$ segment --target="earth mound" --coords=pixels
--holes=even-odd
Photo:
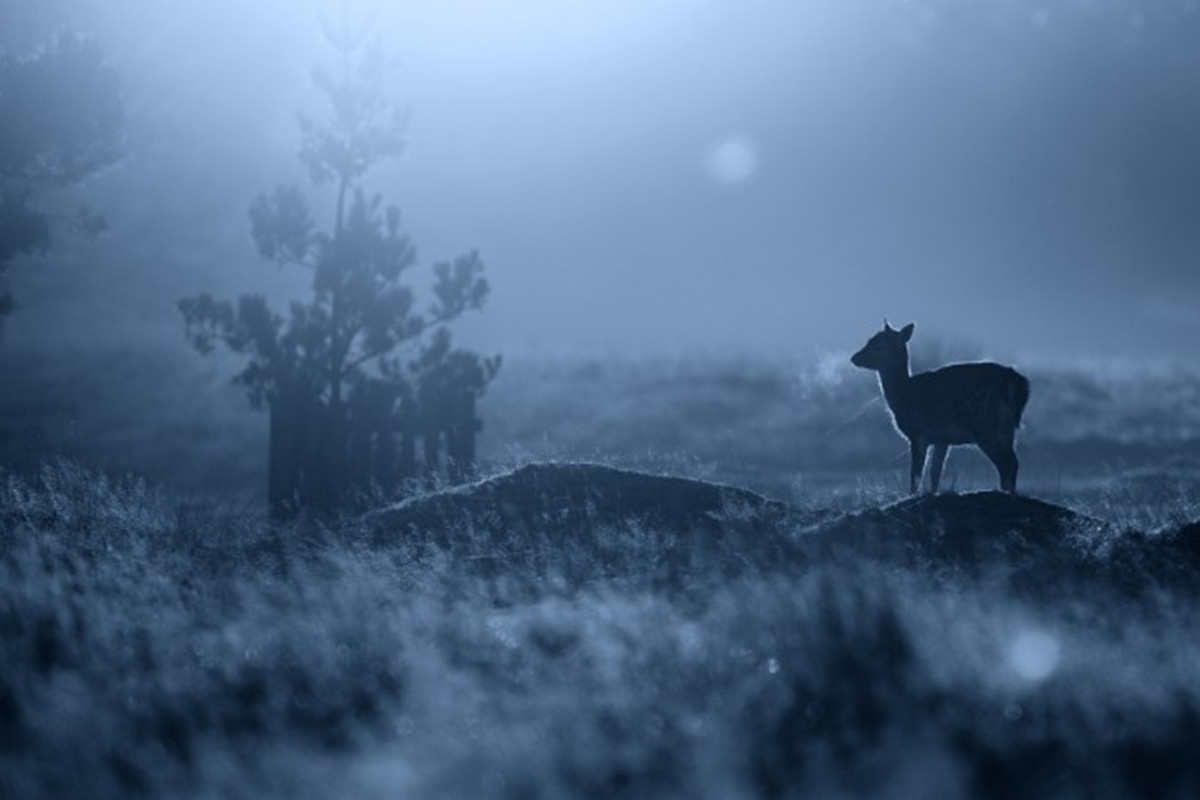
[[[712,558],[769,568],[864,560],[952,569],[965,574],[998,573],[1033,587],[1067,574],[1137,587],[1167,580],[1186,585],[1200,572],[1200,523],[1153,533],[1135,531],[1037,499],[993,491],[913,497],[882,507],[843,515],[797,508],[742,488],[686,478],[650,474],[587,463],[535,463],[478,482],[407,500],[364,516],[373,543],[382,546],[404,540],[435,544],[460,555],[512,551],[523,545],[554,546],[558,543],[604,543],[615,529],[633,524],[659,538],[640,544],[682,564]]]
[[[722,531],[732,519],[765,533],[781,525],[812,524],[816,516],[741,488],[704,481],[638,472],[590,463],[535,463],[473,483],[404,501],[368,514],[366,519],[378,540],[399,536],[468,530],[506,536],[513,532],[564,531],[621,524],[633,520],[674,531]]]
[[[996,554],[997,548],[1006,551],[1038,552],[1044,558],[1074,558],[1099,547],[1117,532],[1108,523],[1037,499],[995,491],[977,493],[928,495],[909,498],[881,508],[850,514],[808,529],[805,536],[816,546],[836,544],[870,554],[933,548],[946,555],[977,560]]]

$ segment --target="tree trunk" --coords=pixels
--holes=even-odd
[[[272,399],[270,405],[268,483],[268,502],[271,518],[281,522],[295,515],[301,500],[301,482],[302,466],[299,446],[301,433],[296,393],[289,389],[285,389]]]

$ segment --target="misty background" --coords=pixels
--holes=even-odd
[[[971,342],[989,357],[1192,357],[1200,322],[1192,307],[1200,287],[1200,17],[1195,2],[804,2],[689,3],[678,0],[569,5],[542,0],[511,2],[369,3],[382,44],[399,58],[394,95],[411,109],[407,154],[372,176],[372,184],[400,206],[424,264],[476,246],[482,251],[494,289],[488,309],[462,326],[464,341],[506,353],[595,351],[638,355],[703,350],[808,354],[854,350],[885,315],[895,322],[916,321],[921,335]],[[329,58],[318,21],[329,5],[291,0],[149,2],[145,0],[3,1],[2,45],[20,54],[62,25],[93,33],[120,77],[127,116],[124,158],[69,196],[89,200],[111,226],[100,241],[63,239],[38,263],[16,263],[10,273],[21,308],[7,324],[7,347],[110,342],[184,346],[175,302],[185,294],[260,291],[277,298],[302,290],[304,277],[257,261],[245,211],[254,195],[282,182],[306,182],[297,160],[296,113],[321,111],[307,76]]]
[[[1199,796],[1200,665],[1200,317],[1200,0],[0,0],[0,797],[138,796],[390,797]],[[911,496],[910,451],[872,375],[848,361],[883,319],[917,325],[911,352],[919,370],[967,357],[1013,363],[1032,386],[1016,444],[1019,494],[995,492],[999,471],[976,447],[955,447],[935,495]],[[352,82],[354,28],[341,9],[361,15],[398,64],[387,92],[409,111],[402,159],[370,69]],[[364,180],[404,216],[357,201],[358,167],[379,163]],[[975,382],[953,392],[993,407],[998,394]],[[301,153],[300,113],[316,121]],[[402,231],[420,251],[410,270]],[[314,68],[338,77],[314,89]]]

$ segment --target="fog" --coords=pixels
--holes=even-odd
[[[1200,290],[1200,17],[1195,2],[890,2],[686,2],[679,0],[566,4],[544,0],[363,3],[354,5],[398,60],[394,94],[412,113],[403,161],[371,174],[369,183],[399,205],[424,263],[478,246],[494,289],[487,308],[463,326],[465,340],[504,352],[580,350],[643,354],[697,350],[806,353],[855,349],[885,315],[943,340],[967,340],[996,355],[1192,357],[1200,320],[1192,308]],[[69,195],[86,198],[109,219],[109,232],[99,240],[65,240],[36,264],[16,264],[10,274],[22,308],[8,323],[7,342],[171,340],[182,335],[175,300],[192,293],[301,292],[305,278],[259,262],[245,212],[253,196],[280,183],[306,181],[297,156],[296,113],[323,111],[308,79],[312,68],[329,60],[319,21],[331,8],[294,0],[84,0],[50,2],[0,2],[4,45],[20,54],[61,24],[93,33],[121,78],[127,121],[122,160]]]
[[[1200,353],[1200,0],[0,0],[0,798],[85,797],[1200,797]]]

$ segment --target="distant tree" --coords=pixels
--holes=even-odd
[[[292,303],[287,315],[272,310],[264,296],[246,295],[233,302],[202,294],[179,302],[190,342],[203,355],[219,344],[246,359],[234,381],[244,386],[253,405],[271,409],[270,498],[274,511],[284,513],[297,505],[325,510],[345,503],[348,493],[370,484],[387,486],[414,469],[416,438],[425,439],[425,467],[435,469],[443,437],[452,466],[461,472],[473,458],[474,427],[469,434],[436,417],[461,402],[473,419],[474,402],[499,369],[499,357],[487,358],[453,347],[448,325],[467,311],[481,308],[490,290],[477,251],[433,264],[433,299],[423,311],[407,279],[418,258],[414,245],[401,228],[400,211],[364,189],[363,180],[373,166],[400,155],[405,145],[405,115],[388,99],[386,78],[392,67],[359,27],[351,26],[344,12],[340,27],[326,26],[326,37],[340,58],[337,74],[316,70],[313,83],[329,101],[331,116],[324,123],[302,116],[300,158],[314,184],[333,188],[332,222],[327,230],[318,229],[306,195],[296,186],[281,186],[256,198],[248,209],[254,240],[261,257],[275,264],[297,266],[312,272],[311,298]],[[401,439],[396,450],[381,446],[379,437]]]
[[[20,56],[0,50],[0,282],[5,279],[9,268],[18,258],[45,253],[52,246],[55,228],[64,226],[86,233],[99,233],[105,221],[84,205],[67,215],[47,210],[44,200],[58,191],[81,182],[118,158],[124,119],[117,77],[94,41],[78,35],[59,34],[32,54]],[[15,306],[12,294],[0,284],[0,323]]]

